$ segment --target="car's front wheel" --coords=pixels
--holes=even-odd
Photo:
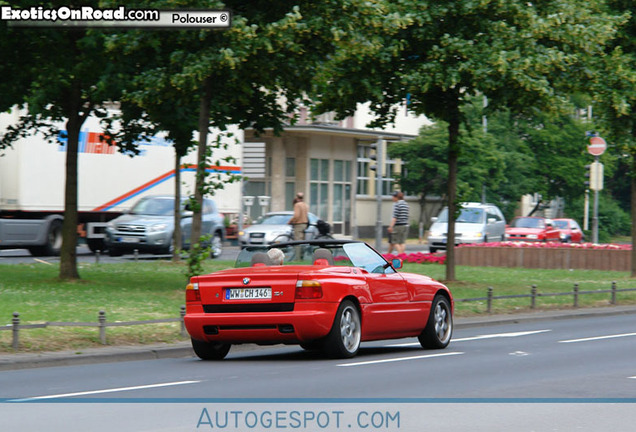
[[[194,339],[191,339],[193,349],[196,355],[203,360],[221,360],[225,358],[231,348],[231,344],[218,342],[207,342]]]
[[[359,350],[361,338],[361,323],[359,311],[352,301],[344,300],[340,305],[337,311],[335,319],[330,332],[324,340],[323,345],[323,350],[329,357],[338,358],[349,358],[355,356]]]
[[[428,321],[426,326],[422,332],[418,337],[419,342],[423,348],[441,349],[446,347],[450,342],[452,334],[453,326],[452,312],[450,302],[444,295],[437,295],[434,299],[431,308]]]

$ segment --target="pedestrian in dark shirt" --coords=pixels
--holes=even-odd
[[[388,228],[389,238],[389,253],[391,253],[395,247],[397,253],[401,254],[405,252],[405,245],[408,232],[409,208],[408,204],[403,200],[404,194],[400,191],[395,191],[393,194],[393,205],[392,218]]]

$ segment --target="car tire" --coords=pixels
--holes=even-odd
[[[213,236],[211,241],[210,248],[210,257],[214,259],[220,257],[223,251],[223,240],[221,236],[217,231]]]
[[[30,253],[34,256],[59,256],[61,251],[62,241],[62,228],[63,224],[62,220],[56,219],[49,224],[46,235],[46,239],[44,245],[29,248]]]
[[[450,342],[452,336],[453,326],[452,312],[449,299],[442,295],[436,295],[432,303],[427,324],[425,328],[418,337],[419,342],[423,348],[432,349],[441,349],[447,347]]]
[[[358,352],[361,340],[361,325],[360,314],[353,302],[346,300],[339,305],[331,330],[323,342],[323,350],[326,355],[332,358],[350,358],[355,356]]]
[[[205,360],[221,360],[225,358],[231,348],[231,344],[219,342],[210,342],[200,341],[195,339],[191,339],[193,349],[195,353],[200,359]]]
[[[433,247],[429,247],[429,253],[436,253],[438,249]]]
[[[109,256],[114,257],[118,257],[123,255],[123,251],[122,249],[111,246],[108,250]]]
[[[90,251],[94,253],[97,253],[98,251],[102,253],[106,251],[107,249],[106,245],[103,239],[87,239],[87,245]]]
[[[313,351],[318,350],[320,349],[322,345],[322,341],[318,340],[309,342],[302,343],[300,344],[301,348],[307,351]]]

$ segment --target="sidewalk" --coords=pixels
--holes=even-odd
[[[89,348],[82,350],[34,353],[0,354],[0,371],[46,367],[104,363],[126,361],[192,357],[194,355],[189,340],[180,343],[131,346],[106,346],[102,348]],[[549,311],[541,311],[530,313],[495,315],[459,318],[455,319],[455,328],[459,329],[556,319],[565,319],[626,314],[636,314],[636,305],[623,306],[573,309]],[[255,350],[261,348],[257,345],[249,344],[232,346],[232,352]]]

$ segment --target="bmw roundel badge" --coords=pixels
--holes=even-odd
[[[248,285],[250,282],[250,278],[245,277],[244,279],[243,277],[243,283],[244,285]]]

